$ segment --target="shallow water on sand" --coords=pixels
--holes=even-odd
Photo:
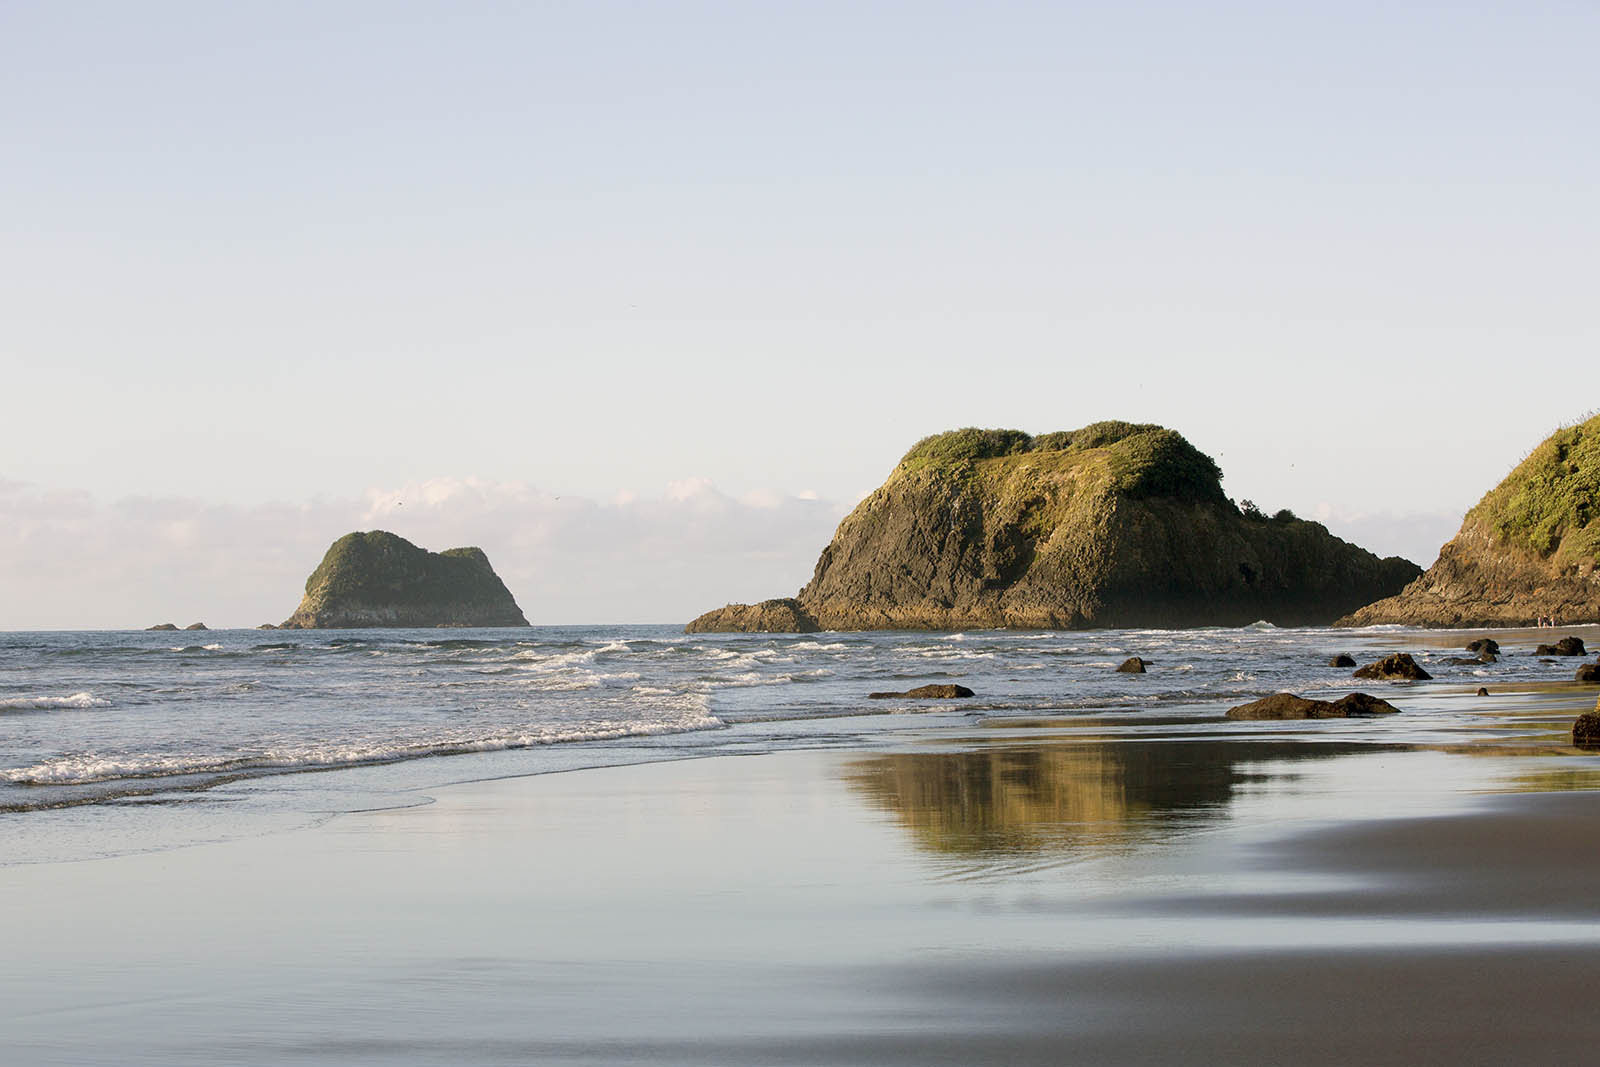
[[[1468,696],[1478,685],[1525,690],[1570,678],[1574,661],[1533,657],[1534,633],[1518,635],[1498,664],[1449,665],[1465,636],[1408,630],[1282,630],[1262,624],[1248,628],[1156,631],[685,635],[670,627],[586,627],[453,631],[426,630],[19,633],[0,635],[0,822],[7,834],[6,864],[71,859],[245,836],[316,822],[340,812],[413,804],[428,787],[456,781],[712,755],[833,747],[893,747],[907,730],[981,725],[999,739],[1008,731],[1060,730],[1085,741],[1250,737],[1282,746],[1320,738],[1352,745],[1556,745],[1558,724],[1494,716]],[[1313,695],[1350,691],[1349,671],[1325,665],[1332,654],[1348,651],[1364,662],[1399,647],[1409,649],[1437,680],[1407,686],[1364,685],[1392,698],[1406,713],[1383,721],[1233,724],[1220,718],[1228,706],[1283,689]],[[1159,809],[1179,791],[1175,780],[1155,784],[1152,748],[1121,768],[1118,788]],[[930,682],[961,682],[979,695],[960,702],[865,699],[872,690],[900,690]],[[1033,774],[1055,791],[1076,773],[1058,752],[1048,769],[1001,764],[987,771],[1006,779]],[[1144,675],[1119,674],[1112,668],[1131,654],[1152,662]],[[909,773],[899,767],[863,776],[882,785]],[[1114,760],[1113,749],[1089,749],[1081,760]]]

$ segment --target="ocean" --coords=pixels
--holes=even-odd
[[[1240,727],[1223,719],[1226,707],[1282,690],[1317,696],[1366,688],[1397,702],[1407,713],[1387,720],[1250,724],[1254,732],[1331,732],[1353,741],[1437,743],[1479,725],[1458,696],[1482,684],[1522,685],[1571,675],[1518,649],[1494,665],[1446,665],[1465,637],[1389,628],[1367,630],[1283,629],[1260,624],[1238,629],[827,633],[804,635],[687,635],[670,626],[590,626],[487,630],[401,630],[0,633],[0,812],[6,845],[0,864],[62,861],[174,847],[308,825],[347,812],[427,802],[428,788],[463,781],[735,753],[892,745],[900,731],[1025,720],[1116,737],[1205,735]],[[1408,687],[1356,682],[1326,661],[1346,651],[1362,662],[1404,647],[1438,680]],[[961,682],[978,695],[960,701],[868,700],[867,693],[941,682]],[[1133,654],[1152,662],[1144,675],[1118,674],[1113,667]]]

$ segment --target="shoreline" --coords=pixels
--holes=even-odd
[[[433,1062],[440,1058],[585,1063],[1271,1062],[1554,1060],[1581,1054],[1600,1033],[1586,1008],[1588,982],[1600,973],[1600,862],[1581,846],[1600,825],[1600,792],[1486,793],[1531,785],[1528,755],[1404,745],[1333,731],[1098,740],[972,727],[927,731],[891,747],[714,756],[448,784],[421,806],[342,814],[317,826],[163,852],[0,869],[0,903],[29,920],[9,950],[0,1047],[25,1062]],[[1532,759],[1592,784],[1581,758]]]

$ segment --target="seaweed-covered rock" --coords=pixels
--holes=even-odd
[[[1326,701],[1304,698],[1291,693],[1281,692],[1249,703],[1231,708],[1226,714],[1227,718],[1238,720],[1286,720],[1367,717],[1399,713],[1400,709],[1388,702],[1364,693],[1351,693],[1337,701]]]
[[[1560,639],[1553,644],[1541,644],[1536,647],[1533,655],[1540,656],[1581,656],[1587,654],[1584,644],[1579,638],[1567,636]]]
[[[809,616],[795,598],[782,598],[763,601],[756,604],[731,604],[704,614],[687,625],[686,633],[741,632],[784,632],[807,633],[818,632],[820,628],[814,619]]]
[[[1338,654],[1329,661],[1328,666],[1336,668],[1351,668],[1357,666],[1356,660],[1348,654]]]
[[[1583,664],[1578,667],[1575,673],[1575,681],[1583,683],[1600,684],[1600,664]]]
[[[1429,680],[1432,676],[1417,664],[1409,653],[1395,653],[1355,670],[1353,677],[1370,680]]]
[[[1340,620],[1338,625],[1406,624],[1429,627],[1528,626],[1547,616],[1575,623],[1600,619],[1600,441],[1600,415],[1552,434],[1467,513],[1456,536],[1441,548],[1438,559],[1427,572],[1398,594],[1365,606]]]
[[[282,629],[388,627],[504,627],[529,625],[521,611],[479,547],[457,548],[438,553],[427,551],[386,530],[347,534],[335,542],[307,581],[303,600],[294,614],[282,624]]]
[[[1135,656],[1127,659],[1114,670],[1119,673],[1146,673],[1146,669],[1149,662],[1139,657]]]
[[[873,692],[868,694],[869,699],[911,698],[916,699],[958,699],[974,697],[974,691],[964,686],[955,684],[929,684],[901,692]]]
[[[1380,595],[1396,592],[1421,571],[1398,557],[1384,560],[1284,511],[1270,519],[1252,507],[1241,510],[1223,495],[1217,465],[1177,433],[1159,426],[1107,422],[1035,437],[1017,430],[958,430],[922,440],[905,455],[884,484],[842,521],[797,600],[795,615],[828,630],[897,629],[1162,627],[1247,624],[1261,619],[1282,625],[1323,624]],[[738,628],[746,614],[726,608],[699,618],[690,627]]]

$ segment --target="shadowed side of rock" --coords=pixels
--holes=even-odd
[[[282,628],[525,627],[528,621],[480,548],[470,547],[432,553],[384,530],[349,534],[335,542],[307,581],[304,598],[295,613],[282,624]]]
[[[1036,437],[1014,430],[960,430],[926,439],[910,450],[883,485],[846,517],[820,556],[811,580],[794,599],[792,614],[826,630],[1007,628],[1052,629],[1242,625],[1264,619],[1281,625],[1324,624],[1383,593],[1402,589],[1421,569],[1397,557],[1384,560],[1286,512],[1270,518],[1251,508],[1242,511],[1224,496],[1216,464],[1173,431],[1157,426],[1112,422]],[[690,630],[742,629],[744,619],[775,630],[782,616],[764,605],[730,606],[697,619]]]

